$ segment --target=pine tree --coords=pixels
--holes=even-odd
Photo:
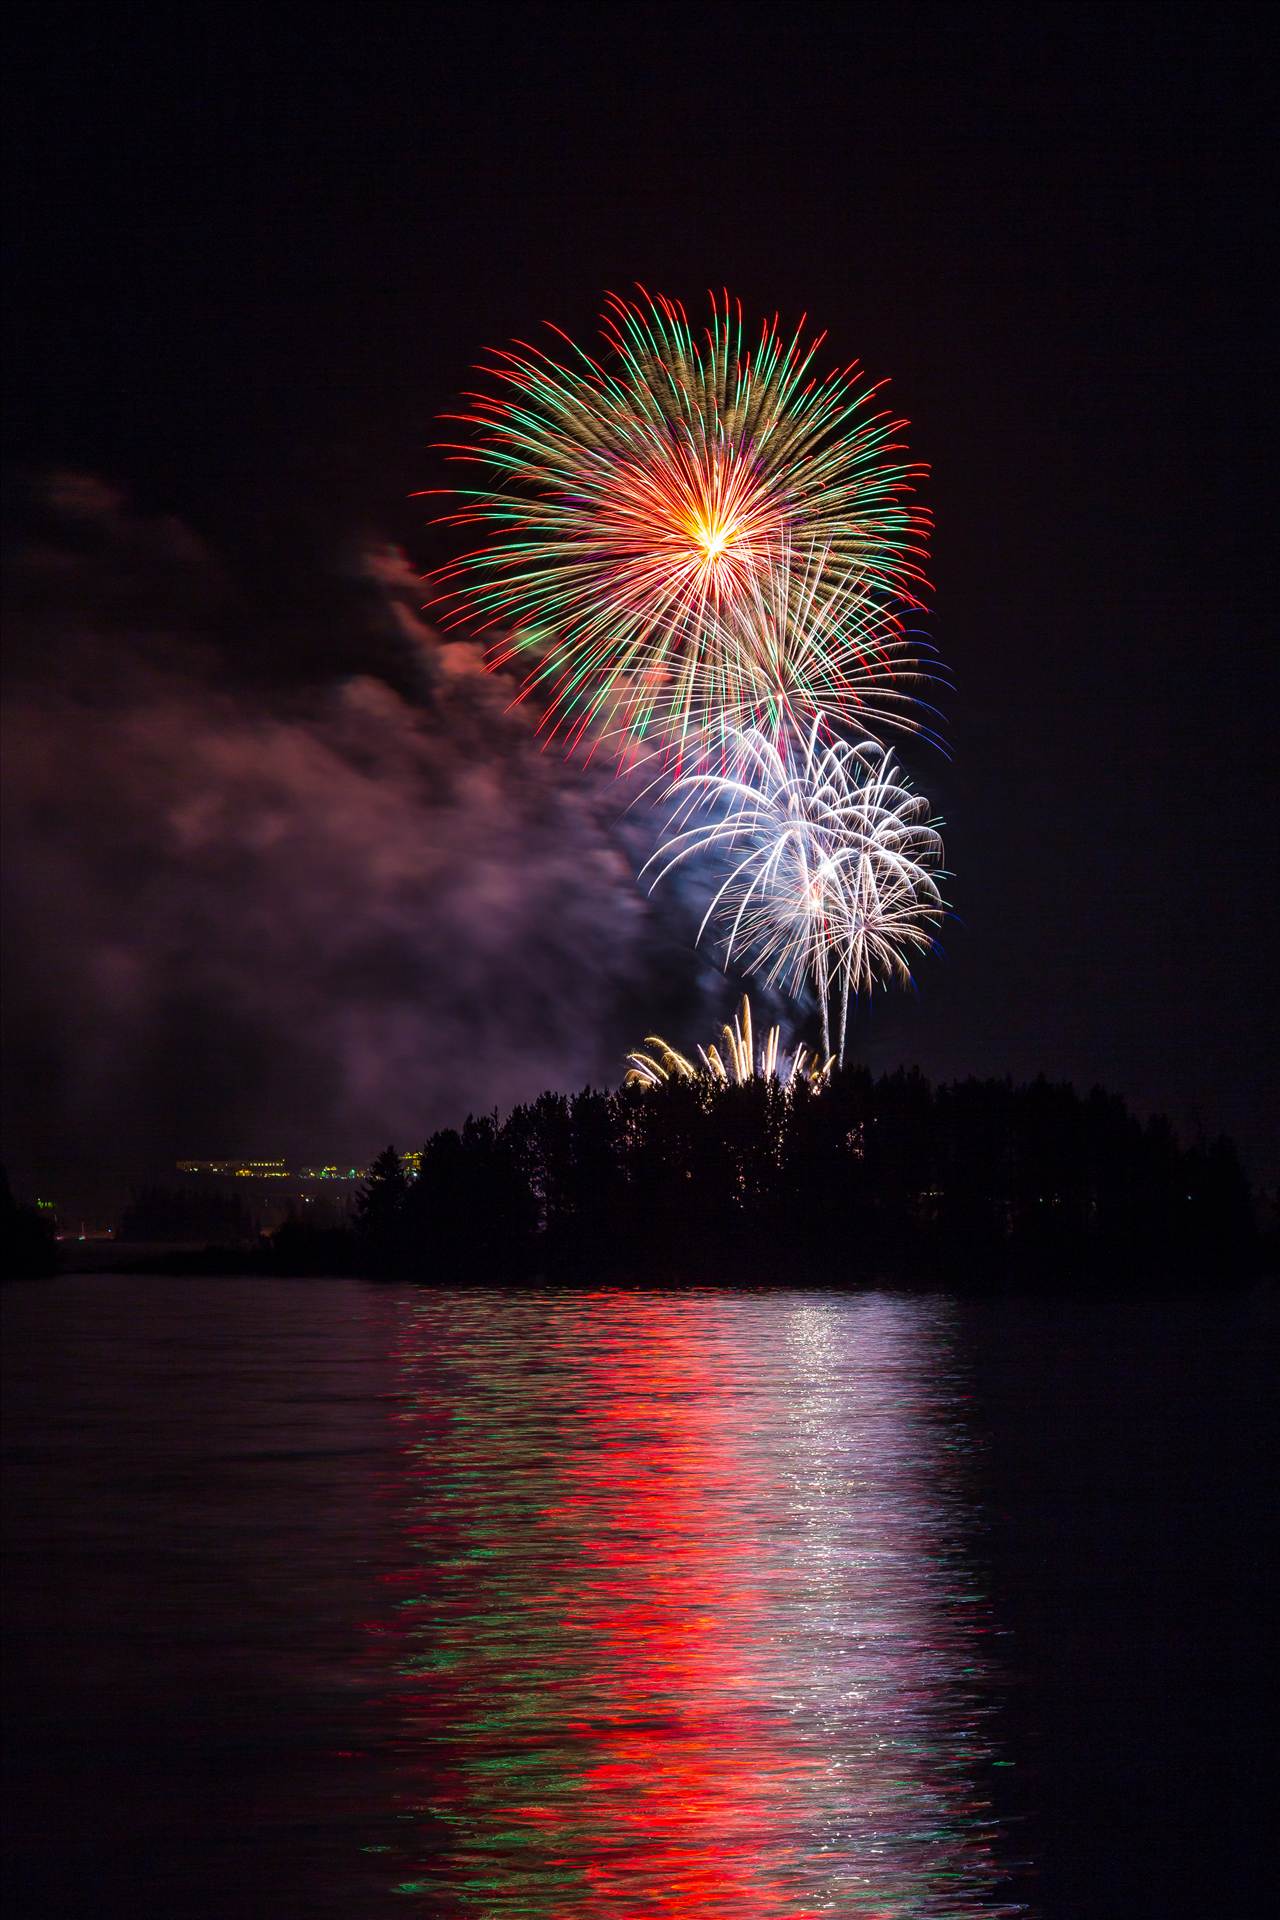
[[[402,1238],[409,1182],[400,1157],[393,1145],[389,1145],[373,1162],[357,1195],[355,1208],[356,1230],[366,1247],[369,1264],[376,1270],[387,1270],[396,1264]]]

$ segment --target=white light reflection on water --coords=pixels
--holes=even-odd
[[[969,1557],[977,1518],[970,1505],[964,1404],[947,1303],[885,1295],[545,1294],[416,1296],[403,1304],[397,1410],[403,1471],[392,1493],[403,1526],[404,1564],[388,1583],[403,1779],[397,1884],[424,1913],[615,1920],[661,1915],[786,1920],[837,1913],[853,1920],[978,1920],[1023,1911],[1001,1899],[1001,1849],[983,1783],[993,1759],[985,1729],[995,1698],[985,1650],[991,1626]]]

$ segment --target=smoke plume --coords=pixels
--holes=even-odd
[[[627,795],[609,778],[540,751],[526,708],[510,706],[512,685],[485,675],[476,643],[442,640],[420,617],[421,589],[399,552],[365,543],[331,586],[331,625],[343,629],[337,664],[330,634],[323,666],[297,671],[297,635],[276,630],[211,551],[182,523],[143,516],[96,480],[70,475],[45,490],[41,517],[12,550],[5,781],[7,1153],[19,1177],[77,1184],[163,1169],[177,1157],[238,1153],[354,1159],[544,1088],[616,1081],[622,1054],[663,1005],[662,975],[694,983],[687,927],[663,920],[637,887],[620,817]]]

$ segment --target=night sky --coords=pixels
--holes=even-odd
[[[541,755],[468,645],[441,647],[424,625],[416,578],[455,549],[413,493],[447,477],[431,440],[480,351],[553,321],[584,338],[606,290],[644,282],[703,312],[708,286],[829,332],[831,364],[858,357],[908,418],[937,524],[929,631],[957,681],[947,707],[951,760],[915,747],[910,765],[945,820],[956,917],[913,995],[881,998],[854,1045],[875,1066],[1101,1082],[1180,1126],[1235,1134],[1257,1178],[1280,1176],[1267,1068],[1275,903],[1273,619],[1264,598],[1274,356],[1266,300],[1273,64],[1261,10],[495,6],[274,16],[31,11],[9,74],[7,992],[6,1158],[20,1181],[76,1196],[191,1154],[361,1155],[530,1092],[619,1076],[622,1052],[655,1026],[690,1044],[730,1011],[735,987],[692,955],[680,904],[646,904],[608,780]]]

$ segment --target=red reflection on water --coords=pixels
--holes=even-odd
[[[405,1780],[401,1891],[422,1897],[424,1912],[620,1920],[679,1914],[694,1920],[804,1920],[822,1914],[918,1920],[1012,1913],[995,1898],[989,1815],[973,1776],[982,1756],[975,1642],[984,1622],[957,1555],[953,1460],[959,1444],[944,1344],[915,1304],[645,1295],[552,1296],[422,1296],[404,1308],[401,1482],[396,1489],[409,1564],[390,1583]]]
[[[627,1915],[673,1910],[709,1919],[727,1908],[756,1920],[804,1920],[819,1909],[797,1902],[771,1871],[770,1824],[792,1781],[813,1764],[789,1742],[787,1723],[762,1711],[758,1650],[769,1642],[768,1571],[744,1552],[744,1519],[767,1506],[770,1490],[754,1462],[739,1448],[721,1383],[742,1373],[731,1333],[720,1333],[712,1366],[704,1329],[679,1298],[651,1296],[630,1300],[621,1336],[609,1329],[599,1358],[588,1363],[581,1446],[562,1471],[567,1491],[542,1517],[577,1533],[581,1557],[574,1587],[559,1594],[562,1629],[591,1635],[601,1703],[582,1733],[581,1780],[603,1845],[583,1870],[592,1895],[580,1911]]]

